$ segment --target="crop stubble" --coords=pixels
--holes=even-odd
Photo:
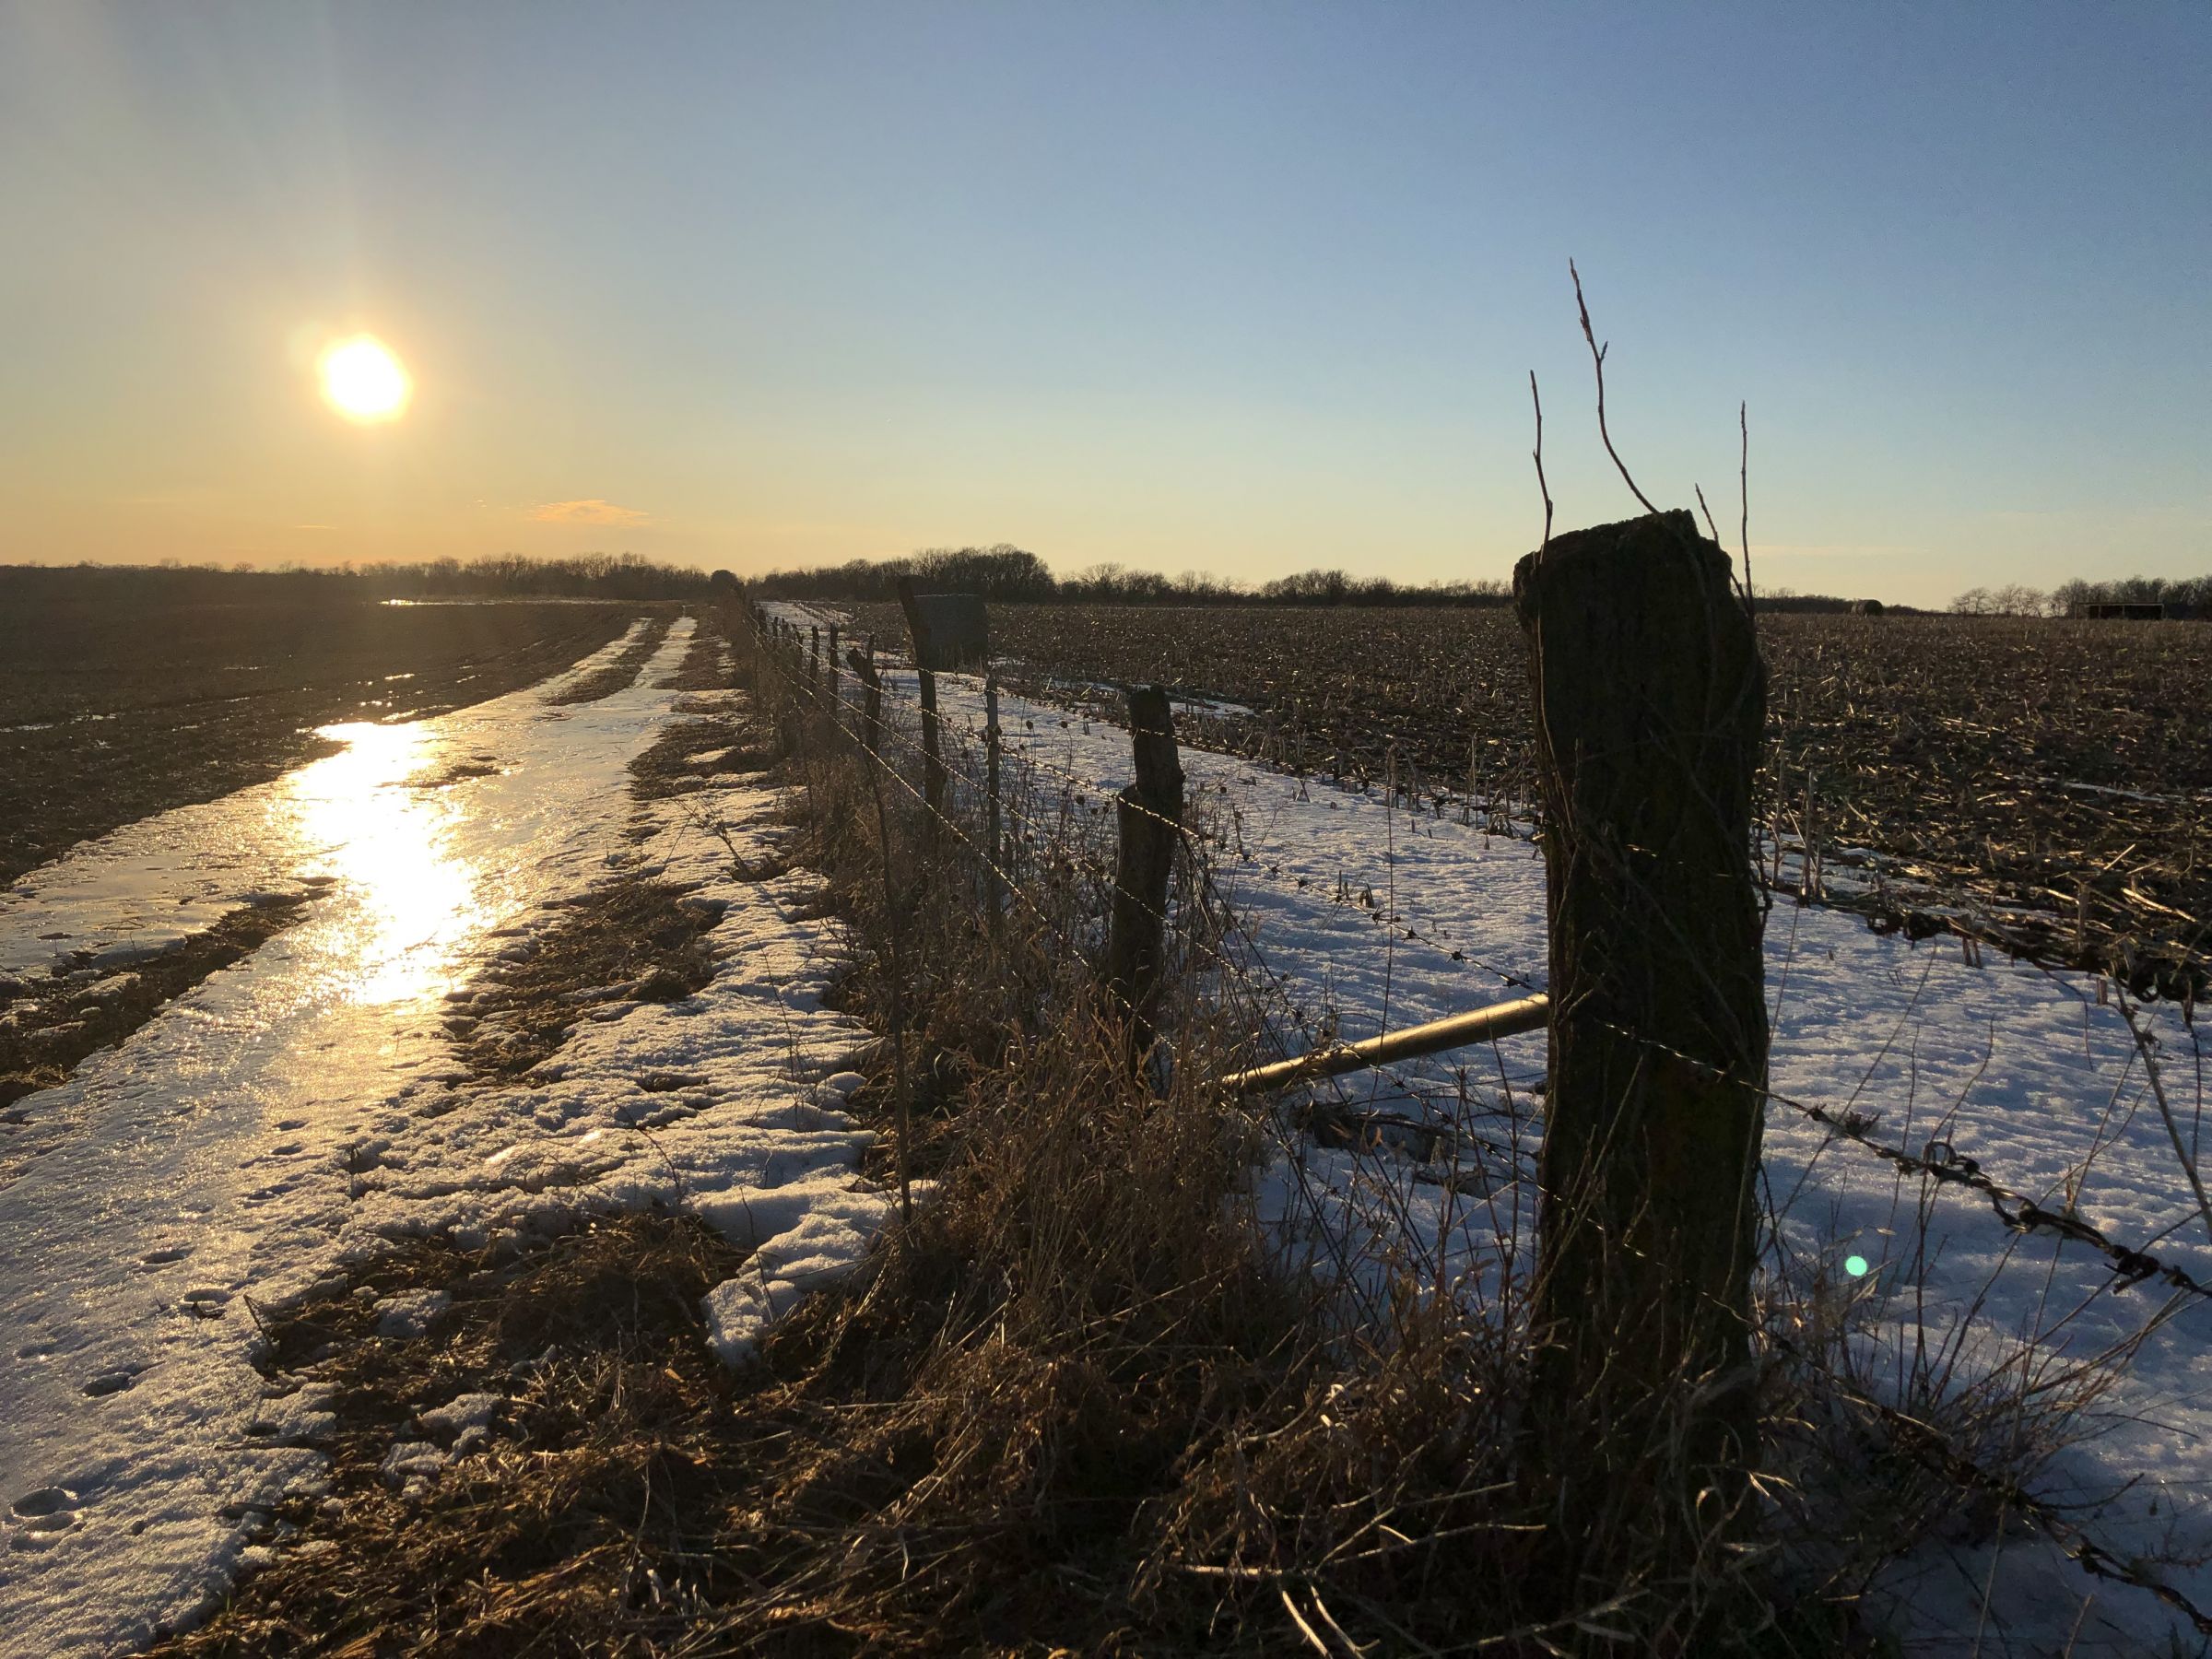
[[[1822,850],[1828,901],[1852,904],[1884,929],[1960,932],[2042,959],[2110,969],[2143,993],[2194,997],[2206,988],[2212,880],[2199,820],[2212,790],[2212,626],[1912,616],[1765,614],[1759,625],[1772,679],[1761,821],[1793,843],[1808,829]],[[1178,713],[1193,737],[1325,774],[1379,781],[1394,747],[1404,780],[1415,767],[1429,794],[1463,792],[1474,747],[1477,798],[1531,799],[1525,647],[1512,610],[994,606],[994,648],[1014,689],[1054,695],[1147,680],[1253,710],[1252,715]],[[862,606],[855,625],[892,642],[903,637],[895,606]]]

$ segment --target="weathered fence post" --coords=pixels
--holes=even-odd
[[[946,773],[941,756],[935,682],[929,629],[924,610],[916,602],[916,592],[912,578],[901,578],[897,588],[908,625],[918,673],[924,769],[924,803],[934,818],[942,815]]]
[[[879,758],[878,743],[881,705],[880,679],[871,657],[854,647],[849,653],[848,660],[864,688],[865,698],[859,739],[871,757]]]
[[[809,624],[809,655],[806,670],[807,680],[810,690],[818,687],[821,666],[821,631],[819,626]]]
[[[833,719],[841,715],[839,646],[840,627],[834,623],[828,627],[828,637],[826,659],[828,677],[828,701]]]
[[[986,804],[985,846],[988,867],[986,871],[994,917],[1003,910],[1006,897],[999,872],[1004,863],[1001,849],[1001,795],[1000,792],[1001,740],[998,691],[994,676],[985,674],[985,783]]]
[[[1678,511],[1560,535],[1517,566],[1513,594],[1530,648],[1548,886],[1551,1023],[1533,1325],[1539,1347],[1530,1445],[1557,1529],[1600,1553],[1634,1533],[1677,1567],[1746,1519],[1746,1476],[1757,1441],[1749,1316],[1755,1204],[1768,1044],[1759,908],[1750,869],[1751,793],[1765,714],[1765,674],[1748,617],[1731,591],[1729,557]],[[1582,1571],[1618,1566],[1584,1556]]]
[[[1169,881],[1183,805],[1183,780],[1166,689],[1155,686],[1133,688],[1129,695],[1135,779],[1117,797],[1117,865],[1111,909],[1107,964],[1107,982],[1125,1019],[1125,1058],[1133,1070],[1141,1065],[1155,1039],[1153,1018],[1165,951],[1164,922]]]

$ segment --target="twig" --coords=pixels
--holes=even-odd
[[[1658,510],[1637,486],[1611,441],[1606,422],[1603,364],[1609,344],[1602,347],[1595,339],[1577,270],[1571,258],[1570,269],[1576,293],[1581,326],[1593,355],[1596,383],[1597,414],[1602,441],[1628,486],[1647,512],[1657,515]]]
[[[1716,525],[1710,509],[1703,495],[1701,485],[1693,485],[1693,489],[1700,510],[1705,518],[1710,536],[1718,546],[1719,538]]]
[[[1739,461],[1739,537],[1744,566],[1743,583],[1747,615],[1755,621],[1755,606],[1747,529],[1748,515],[1747,498],[1747,403],[1739,400],[1739,430],[1740,438]]]
[[[1529,373],[1532,399],[1535,408],[1535,441],[1533,454],[1545,512],[1543,538],[1539,552],[1548,547],[1554,514],[1554,504],[1546,479],[1542,453],[1543,418],[1535,371],[1532,369]]]
[[[2143,1062],[2149,1086],[2179,1160],[2192,1188],[2208,1232],[2212,1236],[2212,1207],[2194,1162],[2187,1150],[2163,1089],[2150,1033],[2137,1023],[2136,1008],[2130,1004],[2124,990],[2116,988],[2116,1003]]]
[[[898,1163],[902,1223],[912,1223],[911,1161],[912,1136],[909,1074],[905,1042],[904,959],[898,896],[894,891],[891,870],[893,850],[886,807],[874,767],[864,767],[869,784],[879,833],[887,934],[890,943],[889,1010],[891,1018],[898,1130]]]

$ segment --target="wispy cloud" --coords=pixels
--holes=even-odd
[[[599,499],[587,499],[542,504],[532,511],[531,517],[538,522],[594,525],[634,525],[646,522],[651,515],[642,511],[622,507]]]

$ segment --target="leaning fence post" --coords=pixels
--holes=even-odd
[[[1133,1070],[1142,1064],[1154,1041],[1153,1018],[1164,959],[1167,893],[1183,804],[1183,781],[1167,693],[1163,687],[1135,688],[1128,694],[1135,778],[1117,797],[1117,865],[1111,909],[1107,964],[1107,984],[1125,1018],[1125,1058]]]
[[[1006,896],[999,871],[1004,862],[1001,852],[1001,796],[1000,790],[1001,740],[998,691],[994,677],[985,674],[985,778],[986,809],[985,844],[988,867],[986,872],[994,916],[1005,907]]]
[[[945,771],[940,751],[936,691],[930,633],[923,609],[916,602],[916,593],[912,578],[900,578],[898,594],[908,623],[918,674],[924,770],[924,801],[933,818],[943,816]]]
[[[1519,562],[1513,594],[1530,651],[1548,888],[1551,1026],[1532,1324],[1539,1345],[1530,1439],[1555,1526],[1570,1538],[1637,1500],[1675,1563],[1749,1518],[1746,1475],[1756,1443],[1750,1289],[1768,1036],[1759,910],[1749,861],[1752,791],[1765,714],[1765,674],[1749,618],[1731,589],[1729,557],[1679,511],[1563,535]]]

